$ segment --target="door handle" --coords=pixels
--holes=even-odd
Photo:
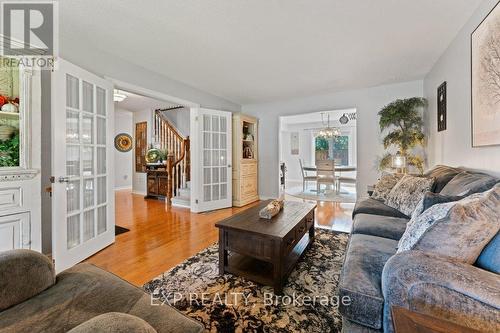
[[[59,183],[68,183],[69,181],[69,177],[63,176],[62,176],[58,178]]]
[[[228,164],[227,167],[230,168],[233,166],[230,164]]]

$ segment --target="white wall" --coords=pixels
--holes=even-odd
[[[471,34],[498,1],[494,0],[485,0],[454,40],[424,80],[424,90],[425,96],[429,101],[428,111],[425,120],[429,138],[428,153],[429,165],[444,164],[455,166],[461,166],[486,171],[500,176],[500,146],[479,148],[472,148],[471,141],[471,54],[470,47]],[[437,133],[437,88],[443,81],[447,81],[447,130]]]
[[[259,192],[262,197],[277,197],[279,188],[279,152],[278,148],[279,126],[279,117],[326,110],[357,108],[357,163],[358,171],[357,176],[358,182],[357,187],[358,195],[363,195],[366,191],[366,186],[375,182],[379,176],[376,165],[377,156],[382,155],[383,149],[380,137],[377,112],[385,105],[399,98],[406,98],[418,96],[423,96],[423,81],[410,82],[357,90],[322,95],[271,103],[243,105],[243,112],[259,117],[259,169],[260,173],[259,182]]]
[[[114,183],[115,189],[132,189],[133,171],[133,167],[134,163],[133,159],[134,153],[134,149],[127,152],[121,152],[114,148],[114,162],[115,179]],[[125,133],[131,135],[134,139],[135,126],[133,122],[133,113],[127,110],[115,108],[114,117],[115,130],[114,135],[115,136],[121,133]]]
[[[147,142],[148,148],[151,143],[152,135],[152,121],[153,111],[149,109],[146,110],[133,112],[133,125],[134,139],[135,137],[135,124],[137,123],[147,121]],[[137,194],[146,195],[147,189],[147,184],[146,173],[136,172],[135,167],[135,155],[134,153],[133,164],[133,172],[132,191]]]
[[[163,112],[164,116],[171,121],[172,124],[176,127],[180,134],[186,137],[190,135],[190,112],[189,108],[178,109],[170,110]]]
[[[287,181],[302,181],[302,176],[299,162],[299,158],[303,161],[304,165],[315,165],[315,149],[314,138],[320,128],[324,127],[323,122],[310,122],[299,124],[283,124],[281,130],[280,153],[280,160],[286,164],[287,170]],[[338,127],[343,135],[349,135],[354,138],[350,141],[350,148],[354,155],[356,155],[356,120],[351,120],[347,125],[343,125],[337,120],[331,122],[331,127]],[[299,132],[299,155],[291,155],[291,133]],[[357,156],[352,156],[352,160],[349,161],[349,165],[356,165],[356,160]],[[349,176],[355,177],[355,173]]]

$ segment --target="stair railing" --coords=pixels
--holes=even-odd
[[[186,137],[182,136],[175,126],[163,115],[161,111],[155,109],[154,116],[154,135],[155,141],[159,143],[161,149],[167,151],[167,159],[166,167],[168,175],[167,192],[167,202],[171,204],[171,199],[178,194],[180,188],[186,187],[186,183],[190,180],[190,141],[189,136]]]

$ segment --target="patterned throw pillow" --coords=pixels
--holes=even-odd
[[[419,250],[436,254],[473,264],[483,249],[498,232],[500,227],[500,185],[496,185],[493,189],[486,192],[472,195],[459,201],[434,205],[419,216],[410,224],[400,240],[398,246],[398,253],[409,250]]]
[[[372,198],[382,202],[385,202],[389,193],[392,189],[398,182],[403,176],[402,174],[398,174],[384,173],[381,177],[375,186],[373,191]]]
[[[408,216],[411,216],[419,202],[423,198],[424,194],[432,189],[434,182],[434,178],[418,177],[417,176],[405,175],[394,187],[387,196],[386,205],[396,209]]]
[[[434,205],[443,203],[452,202],[460,200],[464,198],[464,196],[451,196],[443,195],[438,193],[430,192],[426,192],[421,201],[417,205],[411,217],[413,220],[425,211]]]

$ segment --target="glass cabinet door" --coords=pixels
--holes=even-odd
[[[20,141],[22,128],[21,123],[22,117],[20,103],[21,89],[19,63],[15,58],[0,57],[0,168],[13,168],[21,166],[21,159],[20,155],[21,149],[20,144],[22,140]]]

